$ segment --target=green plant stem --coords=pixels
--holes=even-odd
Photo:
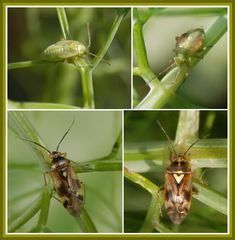
[[[159,81],[153,72],[151,71],[147,56],[146,49],[144,41],[143,32],[143,26],[139,20],[138,14],[139,14],[137,9],[134,9],[134,15],[133,34],[133,42],[137,61],[138,65],[139,66],[134,69],[134,74],[139,75],[144,79],[147,84],[149,84],[150,88],[156,85],[158,85]]]
[[[30,60],[28,61],[23,61],[19,62],[11,63],[8,64],[8,70],[10,70],[22,68],[27,68],[31,67],[38,66],[38,64],[52,64],[52,63],[45,60]]]
[[[44,229],[44,228],[47,224],[49,209],[50,205],[50,201],[52,197],[53,190],[52,186],[49,186],[49,185],[45,187],[42,192],[41,208],[40,215],[38,220],[38,224],[37,224],[40,228]]]
[[[194,15],[199,17],[204,16],[214,16],[223,15],[227,13],[227,9],[225,8],[180,8],[147,8],[149,9],[145,9],[145,11],[141,11],[139,15],[140,20],[144,23],[149,20],[149,18],[153,17],[168,16],[172,17],[175,16],[180,16],[178,17],[187,16],[192,16]]]
[[[150,205],[148,209],[148,211],[146,217],[142,226],[139,232],[142,233],[152,232],[154,229],[157,222],[158,224],[160,215],[159,208],[159,199],[157,198],[157,194],[152,194],[152,197]]]
[[[199,122],[199,111],[193,110],[195,111],[187,111],[181,110],[180,113],[177,128],[175,140],[175,145],[180,145],[186,143],[184,142],[189,142],[193,143],[197,138],[198,140]]]
[[[8,120],[9,128],[21,139],[33,141],[38,143],[46,147],[45,145],[39,136],[39,135],[33,126],[25,116],[23,112],[14,111],[10,111],[8,114]],[[38,146],[34,144],[34,145],[28,141],[24,141],[31,146],[33,147],[32,148],[38,157],[44,169],[44,172],[47,172],[48,168],[48,163],[49,165],[51,161],[48,156],[48,152],[42,151],[41,147]]]
[[[41,102],[43,103],[33,102],[18,102],[10,100],[8,100],[8,108],[11,109],[78,109],[79,107],[74,106],[70,105],[55,103],[49,103]]]
[[[86,67],[79,67],[80,77],[81,75],[82,87],[84,101],[83,106],[85,108],[87,108],[91,109],[95,108],[94,95],[93,87],[92,76],[92,72],[89,66],[84,66]]]
[[[85,209],[84,207],[79,218],[76,218],[77,221],[82,231],[82,232],[91,233],[96,233],[97,231],[97,230],[92,220],[89,215]]]
[[[155,184],[151,182],[151,181],[144,177],[140,174],[132,171],[128,169],[125,166],[124,171],[124,177],[133,182],[139,185],[152,194],[157,194],[159,190],[159,187]]]
[[[193,197],[210,207],[220,212],[225,215],[227,215],[227,199],[219,193],[213,190],[207,186],[202,184],[199,180],[194,179],[193,182],[193,186],[197,188],[198,192],[198,194],[194,194]]]
[[[66,40],[71,39],[70,33],[69,30],[69,26],[67,18],[65,9],[61,7],[60,7],[55,10],[57,10],[57,14],[59,19],[60,24],[63,34],[64,39]]]
[[[145,219],[143,224],[140,230],[140,232],[152,232],[155,228],[160,232],[172,232],[171,230],[166,228],[159,222],[160,214],[160,207],[163,203],[163,199],[161,194],[158,195],[159,191],[159,187],[146,178],[141,175],[141,174],[134,172],[131,171],[126,168],[124,168],[124,176],[129,180],[139,185],[149,192],[152,196],[152,200]]]
[[[168,102],[175,92],[183,82],[186,76],[189,71],[189,66],[185,64],[174,68],[157,84],[156,78],[149,79],[145,77],[145,82],[149,85],[150,89],[149,93],[146,96],[137,106],[136,108],[143,109],[161,108]],[[225,16],[220,16],[211,27],[207,30],[205,38],[205,45],[207,48],[203,51],[201,55],[200,54],[201,59],[195,59],[190,67],[195,66],[206,54],[216,43],[224,34],[227,30],[227,20]],[[135,51],[138,51],[137,47],[138,47],[135,43],[135,38],[140,40],[140,36],[135,36],[135,34],[139,32],[135,32],[135,26],[134,29],[134,45]],[[136,54],[138,64],[144,60],[140,58],[146,58],[146,56]],[[147,65],[145,71],[151,71]],[[141,76],[142,69],[139,69],[139,74]],[[144,33],[140,32],[139,35],[142,34],[142,39]],[[138,73],[136,70],[135,73]]]
[[[169,164],[169,157],[168,142],[158,143],[160,142],[151,142],[149,143],[144,143],[126,144],[125,149],[125,165],[131,169],[135,171],[142,172],[155,171],[160,170],[160,167],[163,167]],[[203,139],[196,143],[190,151],[191,157],[191,163],[194,168],[227,168],[227,139]],[[184,144],[186,148],[190,146],[191,142]]]
[[[89,162],[84,162],[74,165],[74,168],[75,172],[82,173],[86,172],[101,171],[121,171],[122,167],[122,162],[119,160],[107,160],[97,159],[99,160],[87,161]]]
[[[84,100],[84,108],[95,108],[94,96],[92,78],[92,72],[96,67],[102,59],[108,50],[110,46],[123,19],[126,13],[125,11],[121,11],[121,12],[115,19],[110,31],[107,39],[104,45],[93,59],[90,64],[81,59],[79,61],[75,60],[75,64],[78,68],[79,69],[82,83],[83,94]]]
[[[92,68],[93,71],[102,59],[108,50],[114,38],[121,23],[123,19],[127,13],[127,9],[121,9],[119,12],[119,13],[115,19],[111,28],[108,36],[105,43],[101,49],[100,49],[95,57],[96,58],[93,58],[91,62]]]

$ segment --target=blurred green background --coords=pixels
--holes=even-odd
[[[106,156],[110,153],[115,142],[121,130],[122,118],[122,113],[118,111],[106,112],[102,111],[90,112],[86,111],[76,112],[59,112],[55,111],[51,112],[43,111],[38,112],[23,112],[30,121],[38,132],[41,137],[50,150],[55,150],[59,141],[75,117],[75,122],[71,130],[62,143],[59,151],[67,153],[67,158],[77,163],[97,159]],[[40,160],[33,150],[29,143],[22,140],[15,136],[10,129],[8,135],[8,218],[13,219],[26,208],[31,205],[38,198],[41,193],[41,189],[44,185],[42,169]],[[85,208],[93,221],[99,232],[121,232],[122,226],[122,175],[121,171],[101,172],[90,172],[77,174],[79,179],[85,184]],[[75,220],[58,201],[52,198],[49,211],[48,226],[53,232],[80,232],[79,227]],[[23,226],[19,231],[22,232],[27,232],[36,225],[38,214]],[[121,160],[121,150],[118,154]],[[9,219],[8,226],[12,223]]]
[[[9,71],[8,76],[8,99],[16,101],[46,102],[55,103],[63,103],[82,107],[83,100],[79,73],[76,68],[69,64],[60,63],[52,64],[42,64],[31,68],[17,69]],[[55,8],[8,8],[8,63],[31,60],[36,60],[40,59],[40,54],[50,45],[62,39],[63,37],[56,10]],[[130,14],[129,12],[122,22],[104,59],[108,61],[110,65],[104,62],[100,63],[93,73],[93,79],[96,108],[130,108],[130,91],[131,67],[130,63],[131,59]],[[106,40],[118,10],[114,8],[66,8],[70,31],[73,40],[77,40],[88,46],[87,23],[90,25],[91,41],[90,53],[96,54],[103,45]]]
[[[124,121],[125,120],[124,130],[125,132],[125,151],[138,147],[144,151],[146,146],[150,144],[157,148],[158,144],[165,144],[167,152],[168,150],[168,143],[164,134],[156,122],[156,120],[160,121],[170,138],[174,141],[179,115],[179,111],[125,111]],[[180,232],[227,232],[227,217],[193,198],[191,208],[188,215],[183,223],[178,226],[173,224],[168,217],[164,206],[162,206],[163,216],[160,220],[165,226],[173,231]],[[138,232],[144,221],[151,199],[151,195],[141,187],[125,179],[124,186],[124,210],[125,232]],[[227,138],[227,111],[200,111],[200,122],[199,137],[203,138],[209,133],[209,138]],[[137,161],[125,161],[125,165],[129,170],[138,171],[145,177],[150,180],[158,186],[162,186],[164,182],[164,177],[165,167],[152,164],[150,159],[136,159]],[[202,178],[203,182],[213,189],[219,192],[226,197],[227,195],[227,169],[219,168],[213,168],[213,165],[210,169],[206,169]],[[165,158],[163,165],[167,167],[170,163],[169,158]],[[200,174],[200,169],[197,170]]]
[[[196,66],[192,68],[188,76],[184,82],[176,92],[179,96],[186,99],[192,103],[207,108],[227,108],[227,35],[226,33]],[[176,42],[175,37],[181,35],[191,29],[198,28],[202,28],[206,31],[214,23],[219,16],[213,15],[200,15],[200,13],[189,15],[184,15],[184,11],[189,8],[177,8],[178,15],[170,16],[170,14],[166,16],[160,15],[154,15],[144,24],[143,31],[148,60],[153,71],[157,76],[161,72],[168,66],[170,61],[174,56],[174,51]],[[141,100],[146,95],[149,90],[148,87],[142,79],[138,77],[134,77],[134,85],[136,92],[135,98]],[[138,11],[143,14],[147,10],[143,8]],[[167,108],[172,108],[171,104],[164,107]],[[136,60],[134,56],[134,66],[136,66]]]

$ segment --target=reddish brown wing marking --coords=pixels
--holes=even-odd
[[[70,196],[67,207],[66,207],[70,214],[76,217],[80,216],[84,203],[84,190],[82,184],[78,179],[76,174],[72,166],[71,167],[71,163],[68,159],[67,172],[67,180],[69,187],[71,196],[70,194]]]
[[[66,203],[66,205],[64,205],[70,214],[75,217],[79,217],[83,208],[84,204],[83,201],[80,200],[75,194],[71,194]]]
[[[178,224],[179,224],[184,220],[188,213],[191,204],[192,190],[192,174],[190,173],[185,173],[187,174],[181,173],[185,175],[184,176],[178,185],[173,175],[173,173],[166,173],[165,176],[165,185],[164,189],[165,201],[165,205],[168,214],[173,223]]]
[[[53,170],[52,169],[51,174],[52,179],[55,192],[57,193],[59,197],[66,195],[67,195],[67,190],[69,186],[67,182],[66,177],[62,175],[59,171]]]
[[[76,173],[75,174],[73,167],[72,169],[71,163],[70,161],[66,159],[67,163],[67,179],[69,187],[71,191],[71,192],[76,193],[78,192],[81,187],[80,182],[78,180]]]

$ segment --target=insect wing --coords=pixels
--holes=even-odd
[[[54,189],[58,196],[61,197],[62,197],[68,194],[68,190],[67,190],[69,187],[69,185],[65,176],[60,173],[59,171],[53,170],[51,171],[51,175],[53,183]]]
[[[184,220],[187,215],[191,205],[192,191],[192,173],[179,173],[181,174],[167,172],[165,176],[165,185],[164,189],[165,201],[165,206],[168,214],[173,223],[178,224],[179,224]]]
[[[69,199],[68,206],[66,207],[70,214],[76,217],[78,217],[80,214],[84,204],[85,192],[84,184],[80,181],[79,181],[75,172],[72,166],[70,161],[67,167],[67,180],[69,187],[70,195]]]
[[[75,217],[79,217],[82,211],[84,204],[84,202],[79,199],[76,195],[72,194],[71,194],[66,204],[64,204],[65,207],[70,214]]]

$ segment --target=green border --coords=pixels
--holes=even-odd
[[[0,107],[1,107],[2,126],[0,129],[1,138],[2,142],[1,147],[1,152],[3,153],[1,165],[2,169],[1,188],[1,199],[3,204],[0,208],[0,239],[13,239],[17,238],[38,239],[45,238],[43,239],[58,237],[61,239],[66,239],[69,237],[92,239],[104,237],[110,239],[124,238],[147,239],[166,239],[166,237],[173,237],[178,239],[185,237],[192,239],[198,238],[205,239],[213,237],[217,239],[232,239],[233,234],[232,223],[232,209],[232,190],[234,190],[234,184],[232,184],[232,139],[233,133],[232,122],[233,118],[232,113],[232,91],[233,87],[232,82],[232,67],[230,67],[230,87],[229,91],[230,95],[230,105],[228,111],[230,114],[230,182],[230,235],[220,234],[213,234],[209,235],[201,234],[200,235],[184,234],[171,235],[167,234],[163,235],[155,234],[99,234],[95,235],[81,234],[72,235],[64,234],[46,234],[42,235],[36,234],[5,235],[5,223],[6,225],[5,216],[5,191],[6,193],[5,184],[5,172],[6,164],[5,160],[6,134],[6,124],[5,119],[6,111],[5,107],[6,103],[6,95],[5,66],[6,68],[5,59],[5,38],[6,34],[5,23],[5,5],[19,5],[23,6],[28,5],[42,5],[46,6],[51,5],[65,5],[90,6],[94,5],[99,6],[132,6],[173,5],[192,5],[199,6],[208,5],[219,6],[221,5],[226,6],[230,6],[230,66],[232,66],[232,58],[233,54],[232,43],[233,36],[232,29],[233,23],[232,12],[234,12],[234,4],[232,0],[220,1],[215,0],[206,2],[202,0],[198,0],[197,2],[188,0],[184,2],[174,1],[173,0],[165,2],[163,1],[149,0],[143,4],[143,0],[136,0],[132,1],[120,0],[115,2],[115,0],[92,1],[86,0],[79,1],[74,0],[70,0],[69,3],[59,3],[55,0],[51,0],[49,4],[46,0],[40,0],[33,2],[29,0],[22,2],[15,0],[10,1],[6,0],[0,5],[2,15],[1,22],[1,37],[3,53],[0,62],[3,67],[2,72],[2,99]]]

